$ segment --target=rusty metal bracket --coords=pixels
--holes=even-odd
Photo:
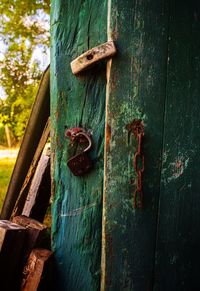
[[[89,68],[90,66],[95,64],[98,63],[98,62],[111,57],[115,55],[117,51],[115,45],[113,41],[110,41],[105,43],[91,49],[81,55],[71,62],[71,66],[72,72],[73,74],[77,74]]]
[[[145,167],[144,162],[145,160],[144,155],[142,149],[142,142],[144,135],[144,125],[141,119],[134,119],[133,122],[127,125],[127,128],[129,132],[133,133],[137,141],[137,148],[135,153],[134,154],[133,164],[136,175],[136,185],[133,196],[133,207],[136,208],[143,208],[143,200],[142,181],[142,175],[144,171]]]

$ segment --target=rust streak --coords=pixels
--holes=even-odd
[[[108,124],[106,124],[106,145],[109,152],[110,143],[111,135],[111,126]]]

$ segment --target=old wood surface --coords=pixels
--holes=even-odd
[[[161,1],[157,0],[125,1],[115,0],[95,3],[88,0],[81,4],[74,1],[65,2],[54,0],[52,20],[52,96],[51,113],[53,121],[52,143],[53,147],[54,206],[53,213],[53,245],[58,266],[58,276],[60,283],[60,290],[66,286],[71,290],[99,290],[99,271],[98,267],[99,251],[99,232],[102,232],[101,275],[101,290],[168,291],[177,291],[200,290],[199,263],[199,251],[200,237],[198,229],[200,224],[198,171],[200,143],[199,112],[199,102],[200,39],[199,35],[200,23],[200,4],[196,0],[188,1],[173,0]],[[64,138],[65,126],[69,128],[77,125],[93,129],[95,146],[100,148],[97,166],[91,174],[80,179],[71,176],[66,166],[66,158],[68,151],[68,142]],[[82,53],[106,40],[114,40],[117,48],[117,54],[107,65],[107,88],[105,93],[105,72],[98,67],[92,69],[78,78],[71,75],[69,62]],[[145,160],[145,170],[142,183],[144,196],[144,209],[133,209],[133,196],[136,180],[133,164],[133,159],[137,144],[134,135],[127,131],[127,126],[135,119],[143,120],[145,133],[143,145]],[[102,159],[104,104],[106,113],[106,129],[103,172]],[[103,224],[102,231],[100,225],[102,203],[92,204],[99,200],[103,191]],[[99,190],[104,176],[104,187]],[[98,193],[96,199],[90,193]],[[103,27],[100,34],[97,27]]]
[[[48,250],[44,249],[34,249],[31,253],[29,257],[28,261],[23,271],[23,277],[21,286],[20,290],[27,291],[46,291],[55,290],[57,289],[53,289],[52,282],[52,273],[53,275],[52,269],[53,265],[52,264],[52,252]]]
[[[171,291],[184,291],[188,290],[195,291],[200,290],[199,262],[200,260],[200,234],[199,230],[200,224],[200,182],[199,178],[200,150],[200,41],[200,1],[182,1],[178,0],[176,1],[170,1],[170,11],[169,34],[168,57],[167,86],[166,91],[165,120],[162,170],[158,227],[156,257],[155,282],[155,290]]]
[[[101,230],[103,174],[103,159],[105,104],[105,87],[106,79],[105,64],[103,63],[77,77],[72,74],[70,66],[71,61],[79,56],[84,52],[106,41],[107,2],[98,0],[86,1],[74,0],[70,1],[60,0],[52,0],[51,31],[52,39],[51,62],[51,119],[52,133],[51,137],[52,149],[53,186],[54,202],[53,208],[52,243],[57,265],[57,281],[56,290],[98,290],[100,283]],[[83,177],[74,177],[67,166],[67,161],[70,156],[69,140],[65,138],[65,129],[80,126],[92,132],[93,146],[90,155],[94,163],[94,169],[88,174]]]
[[[157,221],[157,213],[160,188],[160,167],[162,148],[162,135],[165,99],[168,27],[168,6],[167,1],[123,1],[114,0],[110,5],[110,21],[108,29],[108,38],[114,37],[118,50],[118,54],[108,66],[107,106],[106,127],[104,200],[103,213],[102,260],[102,290],[152,290]],[[145,158],[145,170],[142,184],[144,196],[144,209],[133,209],[133,195],[136,185],[136,177],[133,166],[133,159],[137,143],[133,134],[128,132],[127,127],[135,119],[143,120],[145,133],[143,145],[143,150]]]
[[[115,45],[113,41],[109,41],[89,50],[71,62],[71,67],[73,74],[77,74],[89,68],[91,68],[92,65],[96,64],[105,59],[106,59],[110,58],[116,54],[116,49]]]
[[[13,218],[13,222],[25,228],[26,228],[26,236],[24,241],[25,241],[23,248],[23,263],[25,263],[33,248],[44,247],[44,242],[46,241],[47,231],[47,226],[31,218],[27,217],[23,215],[21,215]]]
[[[23,250],[25,238],[26,230],[24,227],[6,220],[0,220],[0,279],[1,283],[0,284],[0,289],[3,291],[15,291],[19,290],[20,279],[22,268]]]
[[[22,213],[22,215],[24,215],[35,219],[41,222],[43,222],[49,203],[50,198],[51,194],[51,190],[50,167],[50,149],[46,148],[43,152],[39,161],[31,183],[29,191],[26,200]]]
[[[40,158],[48,139],[50,135],[50,119],[49,117],[45,127],[39,142],[35,153],[31,164],[20,192],[19,196],[16,202],[12,215],[12,217],[22,214],[23,209],[29,190],[34,174]]]

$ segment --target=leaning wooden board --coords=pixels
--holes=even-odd
[[[199,250],[200,239],[198,228],[200,224],[198,171],[200,139],[199,120],[199,95],[200,39],[199,35],[200,21],[200,4],[194,0],[179,1],[137,0],[88,1],[62,1],[54,0],[52,8],[52,73],[51,77],[52,89],[51,115],[53,124],[52,142],[53,148],[54,205],[53,210],[53,246],[58,264],[58,279],[61,291],[64,285],[71,290],[99,290],[100,270],[100,246],[102,242],[101,261],[101,290],[159,290],[200,290],[199,274]],[[100,148],[95,170],[86,177],[76,179],[69,174],[66,164],[67,160],[68,144],[64,137],[65,126],[69,128],[78,125],[93,128],[95,148]],[[105,70],[94,68],[77,78],[72,75],[69,64],[74,59],[89,49],[108,40],[114,40],[119,53],[106,65],[107,87],[105,92]],[[144,209],[133,209],[134,181],[136,177],[133,166],[133,157],[137,145],[133,134],[127,131],[127,126],[135,119],[142,119],[145,132],[143,147],[145,158],[145,171],[143,181]],[[103,145],[104,109],[106,113],[105,151],[103,161]],[[104,217],[101,230],[101,213]],[[93,200],[93,192],[98,193]],[[98,206],[94,207],[97,200]]]
[[[53,217],[52,235],[53,239],[53,247],[57,261],[58,273],[56,290],[98,290],[100,283],[101,236],[102,201],[103,181],[103,156],[105,113],[105,98],[106,70],[105,64],[96,67],[78,77],[74,76],[71,71],[70,62],[85,51],[106,41],[106,29],[107,7],[105,1],[77,1],[53,0],[52,5],[51,32],[52,36],[51,67],[51,120],[52,132],[51,136],[52,148],[54,196]],[[69,141],[65,136],[65,129],[80,126],[92,132],[93,146],[91,154],[94,164],[94,170],[89,174],[83,177],[76,177],[72,175],[67,166],[67,161],[69,157]]]

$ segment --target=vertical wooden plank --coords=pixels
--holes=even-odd
[[[85,51],[106,41],[106,1],[98,0],[72,0],[68,1],[62,0],[53,0],[51,12],[51,33],[52,37],[51,60],[51,119],[52,133],[51,137],[52,147],[52,166],[54,201],[53,210],[52,242],[57,268],[57,281],[56,290],[98,290],[100,282],[101,229],[103,174],[103,153],[105,117],[105,85],[106,81],[105,64],[101,64],[77,77],[71,73],[70,62]],[[83,177],[76,177],[72,175],[67,167],[67,160],[69,156],[69,140],[65,139],[64,135],[66,128],[70,128],[80,126],[92,131],[93,145],[91,155],[95,165],[92,172]]]
[[[164,144],[160,203],[158,237],[156,263],[156,281],[155,290],[169,291],[188,290],[200,290],[199,264],[200,258],[200,234],[199,230],[200,218],[199,170],[200,158],[200,127],[199,123],[200,119],[200,84],[199,80],[200,72],[200,5],[199,1],[183,1],[178,0],[174,1],[170,1],[170,16],[168,74],[165,125]]]
[[[165,97],[168,30],[168,1],[136,1],[124,1],[115,0],[108,1],[110,14],[107,21],[111,21],[111,27],[108,31],[109,37],[115,38],[118,49],[118,55],[108,64],[107,73],[108,77],[106,115],[105,174],[103,208],[102,276],[101,290],[152,290],[155,246],[155,240],[157,221],[157,211],[160,183],[160,166],[162,147],[162,137]],[[142,119],[145,127],[144,153],[145,157],[145,173],[143,181],[144,203],[144,209],[133,209],[133,194],[135,187],[130,182],[136,178],[133,167],[133,158],[136,147],[134,136],[127,133],[126,126],[135,119]]]

